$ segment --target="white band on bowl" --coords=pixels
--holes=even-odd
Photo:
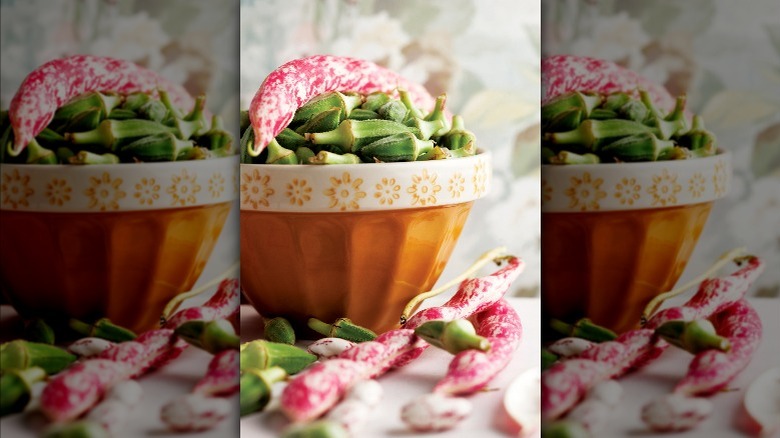
[[[208,205],[234,201],[238,194],[238,156],[217,159],[150,163],[97,165],[49,165],[3,164],[0,168],[0,210],[47,212],[99,212],[157,210]]]
[[[490,152],[482,152],[472,157],[415,162],[337,165],[280,165],[242,164],[240,174],[240,206],[242,210],[289,212],[328,212],[394,210],[449,205],[473,201],[484,196],[489,191],[492,176]]]
[[[684,160],[632,163],[610,163],[586,165],[542,165],[542,212],[572,212],[633,210],[671,207],[708,202],[724,197],[728,192],[731,181],[731,157],[729,153],[721,153],[711,157]]]

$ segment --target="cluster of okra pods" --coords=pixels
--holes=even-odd
[[[232,405],[226,397],[238,392],[238,355],[239,339],[234,330],[232,321],[238,315],[239,295],[238,280],[222,280],[213,296],[200,306],[185,308],[173,314],[159,328],[136,334],[103,318],[92,324],[70,320],[70,328],[84,337],[61,347],[54,344],[54,332],[44,321],[36,320],[29,325],[28,337],[34,340],[19,339],[3,344],[0,364],[3,388],[0,404],[0,415],[26,411],[39,411],[52,423],[42,432],[46,438],[85,436],[94,437],[124,436],[123,429],[143,395],[137,379],[177,358],[190,345],[194,345],[214,355],[203,375],[190,392],[167,403],[161,408],[160,417],[171,431],[197,431],[211,428],[231,414]]]
[[[210,116],[205,108],[205,95],[193,100],[182,87],[170,83],[155,73],[128,62],[110,58],[79,55],[48,62],[29,74],[16,93],[8,110],[0,113],[0,160],[4,163],[49,164],[105,164],[189,160],[223,157],[236,154],[232,135],[225,130],[220,116]]]
[[[586,320],[570,325],[558,323],[556,327],[570,336],[549,345],[543,354],[544,369],[542,376],[542,413],[546,431],[571,436],[599,436],[620,396],[620,388],[615,379],[646,365],[659,356],[670,344],[685,349],[694,355],[685,375],[677,384],[671,393],[646,403],[641,412],[642,421],[652,430],[662,432],[688,430],[695,427],[712,413],[713,407],[709,398],[725,388],[747,366],[761,339],[762,325],[759,316],[745,298],[747,290],[765,268],[764,262],[756,256],[742,256],[734,259],[742,267],[727,276],[706,279],[700,283],[696,293],[682,305],[663,309],[650,316],[642,327],[617,335]]]
[[[309,320],[309,327],[327,336],[309,344],[306,351],[294,345],[295,336],[288,322],[278,316],[265,322],[265,338],[241,345],[241,414],[245,415],[265,408],[271,398],[274,383],[287,380],[278,400],[279,408],[292,423],[284,432],[286,437],[307,436],[316,432],[335,437],[360,436],[358,431],[367,421],[382,395],[381,384],[376,380],[388,371],[409,364],[431,344],[455,354],[445,374],[429,393],[408,402],[400,414],[401,419],[409,428],[419,431],[438,431],[452,428],[469,415],[471,408],[470,400],[463,397],[483,389],[510,361],[521,340],[522,326],[517,313],[502,297],[523,270],[524,262],[515,256],[496,257],[495,262],[505,264],[491,275],[463,280],[453,296],[443,305],[417,311],[399,328],[377,335],[342,318],[330,324],[314,319]]]

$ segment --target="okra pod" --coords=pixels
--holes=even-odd
[[[240,379],[240,393],[239,397],[240,409],[240,415],[242,416],[263,410],[270,400],[272,393],[272,387],[274,383],[285,380],[288,376],[284,369],[277,366],[264,369],[257,369],[251,368],[243,370]]]
[[[233,136],[224,129],[224,124],[222,118],[217,115],[213,115],[210,128],[198,138],[198,144],[205,147],[210,150],[224,150],[228,151],[232,150]]]
[[[241,133],[242,133],[250,126],[251,122],[249,118],[248,111],[244,110],[240,110],[239,127]]]
[[[170,132],[164,132],[143,137],[120,147],[120,151],[123,156],[145,162],[168,161],[174,161],[181,156],[194,147],[194,143],[190,140],[180,140],[177,136]]]
[[[566,336],[577,337],[596,342],[601,342],[613,340],[617,338],[617,334],[611,330],[601,326],[597,325],[587,318],[582,318],[573,324],[569,324],[553,318],[550,323],[552,328],[556,331]]]
[[[412,129],[401,123],[389,120],[356,120],[346,119],[340,123],[336,129],[329,131],[318,133],[308,133],[305,135],[306,139],[316,145],[335,145],[341,148],[345,152],[357,152],[362,147],[372,142],[397,133],[408,132]]]
[[[593,151],[598,151],[602,145],[610,143],[620,138],[644,132],[650,132],[652,128],[637,122],[622,119],[602,120],[591,120],[589,119],[584,121],[576,128],[572,130],[563,132],[549,132],[545,134],[544,140],[552,144],[563,145],[578,145]]]
[[[446,147],[451,151],[452,151],[472,145],[476,142],[476,136],[470,131],[466,130],[462,116],[458,115],[454,115],[452,121],[452,126],[450,130],[440,138],[440,142],[442,146]]]
[[[67,162],[70,164],[82,165],[95,164],[115,164],[120,162],[119,157],[111,153],[98,154],[84,150],[82,150],[74,155],[68,157]]]
[[[410,95],[407,90],[399,88],[397,91],[399,95],[401,102],[406,106],[409,111],[407,117],[413,117],[424,118],[424,114],[419,108],[415,106],[412,100]]]
[[[309,365],[317,360],[316,356],[307,352],[302,349],[292,345],[267,341],[263,339],[259,339],[241,345],[240,350],[240,369],[244,370],[252,368],[257,369],[264,369],[276,366],[281,367],[288,374],[292,375],[299,372]]]
[[[380,162],[415,161],[417,157],[432,150],[434,146],[433,140],[422,140],[410,132],[401,132],[375,141],[362,147],[360,152],[363,157]]]
[[[139,138],[147,137],[147,136],[169,132],[175,132],[176,128],[171,127],[149,120],[138,119],[124,120],[115,120],[107,119],[102,121],[96,129],[84,132],[66,133],[65,138],[74,144],[92,144],[101,145],[113,152],[118,150],[120,146],[130,143]]]
[[[678,135],[675,140],[677,141],[679,145],[694,151],[702,150],[707,153],[703,156],[712,155],[715,153],[717,141],[715,135],[706,129],[702,117],[699,115],[694,115],[693,117],[691,129],[684,133]]]
[[[55,153],[60,163],[68,163],[71,157],[75,156],[75,154],[70,148],[66,147],[58,147]]]
[[[264,321],[264,338],[271,342],[283,343],[291,345],[295,345],[296,337],[295,332],[289,321],[283,317],[275,317]]]
[[[543,347],[541,354],[542,371],[550,367],[558,360],[558,356],[551,352],[547,349]]]
[[[85,110],[70,119],[64,124],[60,131],[65,132],[77,132],[88,131],[97,128],[105,116],[100,108],[96,107]]]
[[[34,137],[27,146],[27,155],[26,164],[57,164],[58,160],[56,155],[53,151],[41,146]]]
[[[655,161],[669,156],[673,151],[675,145],[672,140],[660,140],[653,132],[644,132],[624,137],[602,147],[600,152],[612,156],[621,161],[627,162],[648,161]]]
[[[96,108],[101,112],[101,117],[104,118],[116,107],[120,104],[122,99],[119,95],[110,93],[102,93],[93,91],[75,98],[58,109],[55,113],[50,123],[53,126],[60,126],[84,112],[91,109]]]
[[[310,160],[314,158],[316,155],[310,148],[303,146],[296,149],[295,154],[298,159],[298,164],[310,164]]]
[[[297,151],[298,148],[303,146],[306,144],[306,140],[304,136],[300,134],[289,128],[284,128],[275,138],[280,145],[284,148]]]
[[[135,112],[152,99],[147,93],[141,92],[135,92],[137,93],[132,93],[126,96],[124,101],[120,107],[121,109]]]
[[[617,112],[620,108],[628,102],[632,100],[630,95],[624,92],[616,92],[610,94],[605,97],[603,102],[600,107],[600,108]]]
[[[25,322],[24,334],[25,339],[31,342],[34,342],[53,345],[55,341],[55,335],[54,331],[46,321],[40,318],[34,318]]]
[[[668,140],[677,133],[686,130],[686,122],[684,116],[684,111],[686,100],[685,95],[677,97],[675,108],[666,118],[662,117],[659,110],[655,107],[649,94],[644,90],[640,90],[640,98],[649,111],[647,118],[645,123],[653,128],[658,137],[663,140]]]
[[[436,98],[433,110],[423,119],[427,121],[431,121],[440,120],[443,127],[432,135],[436,137],[443,135],[451,129],[451,122],[447,119],[445,111],[446,101],[446,94],[442,94]]]
[[[164,89],[161,88],[157,90],[161,102],[165,107],[167,109],[169,118],[183,118],[184,116],[181,109],[175,106],[171,101],[169,93]]]
[[[361,159],[356,155],[350,153],[342,154],[322,150],[312,157],[308,159],[308,164],[316,164],[320,165],[329,164],[357,164],[361,163]]]
[[[293,424],[283,432],[281,438],[349,438],[351,435],[339,422],[327,419],[323,419],[303,424]]]
[[[140,116],[148,120],[160,123],[165,120],[168,114],[168,110],[164,104],[158,100],[150,100],[142,105],[137,111]]]
[[[728,339],[717,334],[713,324],[708,320],[702,319],[687,322],[680,320],[668,321],[657,328],[655,332],[669,343],[692,353],[697,354],[703,351],[711,349],[716,349],[722,351],[728,351],[731,345]]]
[[[590,112],[588,119],[601,120],[613,119],[619,117],[615,111],[601,108],[597,108]]]
[[[381,117],[377,112],[360,108],[353,109],[348,117],[349,119],[358,120],[365,120],[378,119]]]
[[[339,107],[343,111],[341,112],[342,120],[347,117],[352,110],[362,104],[362,97],[350,94],[346,94],[336,91],[330,91],[314,98],[299,108],[293,117],[291,124],[296,125],[304,123],[316,115],[324,111],[333,107]]]
[[[360,107],[362,109],[376,112],[380,107],[390,101],[391,97],[387,94],[383,92],[372,92],[365,96],[365,100]]]
[[[573,108],[556,114],[548,123],[544,128],[545,131],[558,132],[571,130],[577,128],[580,124],[583,118],[583,110],[580,108]]]
[[[65,142],[65,137],[59,133],[49,128],[46,128],[42,131],[35,138],[43,145],[50,146],[54,146]]]
[[[126,120],[131,119],[138,118],[138,114],[134,111],[128,109],[116,108],[109,113],[107,118],[111,119],[120,120]],[[94,123],[96,124],[86,129],[94,129],[99,123]]]
[[[75,319],[69,319],[69,325],[72,330],[82,335],[90,337],[96,337],[108,340],[114,342],[121,342],[134,340],[137,337],[135,333],[128,329],[112,323],[108,318],[101,318],[91,324]]]
[[[207,321],[198,320],[185,322],[175,329],[174,333],[190,344],[213,354],[230,349],[238,349],[240,345],[240,339],[236,334],[232,325],[228,320],[222,319]]]
[[[376,338],[377,334],[366,328],[353,323],[349,318],[342,317],[335,320],[332,324],[328,324],[315,318],[310,318],[308,321],[309,328],[327,337],[336,337],[341,338],[355,342],[361,342],[370,341]]]
[[[401,101],[395,100],[391,100],[386,103],[377,109],[377,113],[382,119],[389,120],[401,123],[405,121],[409,113],[409,109]]]
[[[454,354],[470,349],[474,349],[487,352],[490,348],[490,343],[488,339],[482,336],[477,335],[474,327],[468,320],[462,319],[457,319],[452,321],[436,320],[426,322],[415,329],[415,334],[419,336],[432,345]]]
[[[307,133],[324,132],[336,129],[343,118],[342,115],[342,109],[339,107],[332,107],[315,115],[300,126],[294,130],[295,132],[300,135]]]
[[[648,119],[649,111],[645,104],[637,100],[630,100],[622,105],[617,111],[617,114],[622,118],[641,123]]]
[[[59,347],[43,343],[33,342],[22,340],[15,340],[0,345],[0,371],[5,372],[12,369],[25,369],[35,367],[40,367],[48,374],[54,374],[64,369],[76,360],[76,356]]]
[[[281,146],[275,139],[272,139],[267,148],[268,154],[265,163],[268,164],[278,164],[282,165],[287,164],[298,164],[298,159],[294,152]]]
[[[0,378],[0,405],[0,417],[10,414],[23,411],[31,399],[31,388],[33,384],[46,378],[47,374],[45,370],[39,367],[32,367],[24,369],[12,369],[4,370]]]
[[[601,104],[603,97],[598,94],[588,94],[577,91],[573,91],[555,98],[541,107],[541,120],[543,125],[546,125],[559,114],[563,112],[568,111],[574,108],[582,110],[583,118],[588,118],[592,110]]]
[[[415,117],[408,119],[405,123],[406,125],[411,127],[416,128],[415,132],[420,140],[429,140],[430,138],[444,127],[444,122],[440,119],[429,121]],[[467,141],[472,141],[476,138],[473,138]]]
[[[107,430],[102,425],[95,421],[91,420],[79,420],[79,421],[68,423],[55,423],[44,432],[43,438],[110,438],[111,436]]]

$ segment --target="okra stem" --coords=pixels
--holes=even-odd
[[[296,340],[295,332],[289,321],[283,317],[275,317],[264,321],[264,335],[265,339],[271,342],[283,343],[285,344],[294,345]]]
[[[354,323],[348,318],[342,317],[333,322],[335,323],[329,324],[315,318],[308,319],[308,326],[313,330],[327,337],[336,337],[356,342],[361,342],[370,341],[376,338],[377,334],[368,329]]]
[[[666,322],[656,329],[656,333],[671,344],[690,352],[694,354],[711,349],[716,349],[722,351],[728,351],[731,345],[728,339],[718,335],[717,334],[713,325],[709,320],[704,319],[687,322],[679,320]]]
[[[102,338],[114,342],[122,342],[136,339],[136,334],[130,330],[112,323],[108,318],[102,318],[91,324],[75,319],[69,319],[69,326],[75,331],[85,336]]]
[[[450,321],[436,320],[426,322],[415,329],[415,333],[430,344],[449,352],[455,354],[465,350],[472,349],[483,351],[488,351],[490,348],[490,342],[484,337],[477,335],[473,325],[467,320],[461,319]]]
[[[0,345],[0,371],[4,372],[11,369],[24,369],[34,367],[40,367],[48,374],[54,374],[64,369],[76,360],[76,356],[59,347],[43,343],[33,342],[22,340],[15,340]]]
[[[44,380],[48,374],[44,369],[37,367],[23,369],[14,369],[4,370],[0,378],[0,405],[0,417],[10,414],[20,412],[26,407],[30,400],[31,396],[31,386],[36,382]]]
[[[240,378],[240,415],[243,416],[255,412],[263,410],[270,400],[272,393],[272,387],[274,383],[285,380],[288,375],[281,367],[276,366],[265,369],[253,369],[255,368],[244,369]]]
[[[222,319],[210,321],[203,321],[199,320],[186,322],[182,324],[175,329],[174,333],[189,343],[212,354],[216,354],[222,351],[230,349],[238,349],[240,344],[240,338],[236,334],[231,323],[228,320]]]
[[[617,338],[617,334],[611,330],[601,326],[597,325],[587,318],[582,318],[573,324],[569,324],[553,318],[550,323],[552,329],[566,336],[577,337],[596,342],[601,342],[613,340]]]

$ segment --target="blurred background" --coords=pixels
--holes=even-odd
[[[0,108],[7,109],[18,87],[30,71],[52,59],[78,54],[91,54],[127,59],[156,72],[183,86],[193,95],[206,93],[208,110],[220,115],[231,132],[238,132],[238,110],[239,95],[236,80],[238,72],[238,1],[217,2],[206,0],[0,0]],[[238,261],[238,205],[237,201],[209,261],[196,285],[201,285],[222,274]],[[194,302],[206,297],[198,297]]]
[[[542,4],[542,56],[569,53],[611,60],[638,72],[657,83],[664,84],[673,95],[687,93],[689,108],[703,117],[707,127],[717,135],[720,147],[733,153],[734,180],[730,196],[715,203],[709,219],[680,283],[701,273],[723,253],[733,248],[744,246],[751,252],[763,256],[769,267],[751,290],[755,295],[780,297],[780,230],[780,3],[776,0],[756,0],[749,3],[720,0],[661,1],[649,2],[635,0],[611,1],[551,0]]]
[[[289,60],[315,54],[330,54],[367,59],[396,71],[410,79],[424,84],[432,95],[447,94],[447,105],[451,111],[464,117],[467,128],[475,132],[480,147],[493,152],[494,178],[490,195],[476,202],[459,241],[441,278],[443,282],[461,273],[484,252],[498,246],[506,246],[510,252],[523,258],[527,264],[525,272],[514,284],[510,295],[537,295],[539,287],[540,213],[539,159],[540,41],[540,3],[535,0],[497,0],[489,2],[474,0],[435,0],[423,2],[404,0],[241,0],[241,109],[246,108],[265,77],[274,69]]]

